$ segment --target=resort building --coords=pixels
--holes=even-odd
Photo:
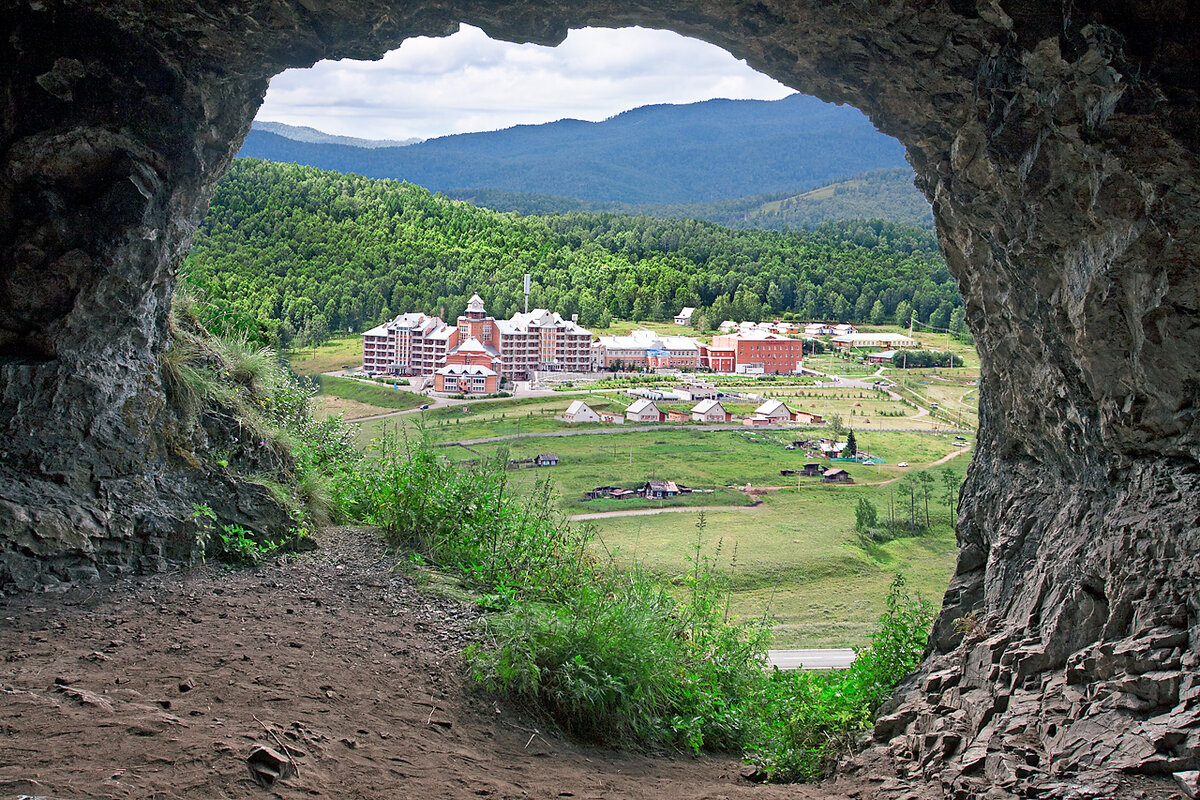
[[[759,373],[773,374],[798,372],[801,368],[803,356],[803,341],[761,330],[751,329],[742,332],[714,336],[711,349],[734,352],[734,371],[754,374]]]
[[[834,336],[831,341],[834,346],[842,349],[865,348],[880,348],[892,350],[917,347],[917,341],[903,334],[883,332],[879,333],[850,333]]]
[[[368,372],[407,375],[429,375],[454,364],[465,366],[468,362],[448,358],[459,346],[472,341],[470,365],[482,365],[502,377],[514,380],[529,379],[534,371],[558,371],[589,372],[595,369],[592,334],[575,323],[544,309],[515,314],[510,320],[497,320],[488,315],[482,299],[476,294],[469,301],[466,314],[458,318],[456,326],[449,326],[439,318],[419,313],[404,314],[364,334],[364,370]]]
[[[363,334],[363,368],[365,372],[405,375],[429,375],[444,365],[447,354],[458,342],[458,332],[438,318],[419,313],[408,313],[400,316]]]

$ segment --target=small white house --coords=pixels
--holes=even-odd
[[[683,307],[678,315],[675,316],[674,321],[676,325],[690,325],[695,310],[694,307]]]
[[[738,329],[738,324],[732,320],[724,320],[718,327],[719,333],[726,334]]]
[[[601,421],[600,415],[582,401],[578,400],[572,402],[563,416],[564,421],[571,423],[588,423]]]
[[[781,401],[774,399],[769,399],[754,410],[754,416],[769,419],[772,423],[779,422],[791,421],[794,416],[793,412]]]
[[[638,400],[626,409],[625,415],[626,419],[632,422],[651,422],[656,423],[661,422],[663,418],[663,414],[654,401],[644,398]]]
[[[708,423],[728,423],[731,419],[731,414],[725,410],[720,402],[714,399],[700,401],[691,411],[691,417],[693,421]]]
[[[809,337],[828,336],[833,335],[833,328],[825,323],[814,322],[814,323],[805,324],[804,335]]]

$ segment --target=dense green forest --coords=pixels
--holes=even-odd
[[[698,203],[656,204],[591,203],[576,198],[542,194],[527,194],[491,189],[478,189],[446,191],[447,196],[499,211],[513,211],[523,214],[562,213],[572,211],[609,212],[665,218],[686,218],[710,221],[727,227],[778,230],[812,229],[825,222],[854,219],[880,219],[933,230],[932,210],[926,198],[915,188],[913,171],[907,168],[893,168],[862,173],[805,192],[779,191],[726,200]]]
[[[813,97],[796,94],[777,101],[718,99],[683,105],[654,105],[633,109],[600,122],[566,119],[551,123],[441,137],[403,147],[364,148],[326,142],[302,142],[262,129],[251,130],[240,152],[240,156],[301,164],[372,177],[402,179],[440,192],[475,187],[576,198],[590,202],[653,203],[685,203],[737,198],[769,191],[801,192],[867,170],[906,167],[902,144],[876,130],[868,118],[855,108],[826,103]]]
[[[907,321],[911,312],[932,325],[945,326],[960,300],[931,233],[882,221],[830,223],[806,234],[730,229],[700,221],[583,213],[525,217],[478,208],[412,185],[317,170],[310,167],[242,159],[222,178],[184,269],[187,280],[200,287],[225,320],[266,320],[283,339],[307,329],[362,329],[401,312],[424,311],[452,320],[463,312],[468,298],[477,291],[495,316],[508,316],[522,307],[522,274],[534,275],[532,304],[579,316],[585,326],[605,326],[610,317],[665,321],[686,305],[699,307],[701,324],[711,328],[724,319],[758,319],[781,316],[848,321]]]

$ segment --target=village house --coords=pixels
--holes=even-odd
[[[795,414],[784,403],[776,399],[770,399],[763,402],[754,412],[754,417],[764,417],[774,423],[793,421]]]
[[[804,328],[804,335],[810,337],[828,336],[833,335],[833,328],[825,323],[814,322],[806,324]]]
[[[796,411],[793,416],[794,421],[804,424],[824,424],[825,422],[824,418],[820,415],[804,411]]]
[[[724,320],[718,327],[719,333],[730,333],[738,328],[738,324],[732,320]]]
[[[691,410],[691,417],[693,421],[712,424],[726,423],[730,422],[732,416],[717,399],[708,399],[702,401]]]
[[[593,423],[601,421],[600,415],[584,402],[579,400],[572,402],[566,411],[563,416],[563,420],[569,423]]]
[[[695,311],[694,307],[683,307],[678,315],[675,316],[674,321],[676,325],[690,325]]]
[[[816,477],[823,474],[823,469],[819,463],[806,463],[799,472],[800,475],[810,477]]]
[[[556,454],[550,453],[540,454],[535,457],[535,464],[539,467],[548,467],[557,466],[559,463],[559,458]]]
[[[642,495],[648,499],[663,499],[676,496],[680,493],[680,489],[674,481],[649,480],[641,490]]]
[[[632,422],[657,423],[663,421],[663,415],[654,401],[645,398],[635,401],[625,412],[625,418]]]
[[[821,483],[854,483],[853,479],[846,470],[839,468],[832,468],[825,471],[822,476]]]
[[[891,364],[897,352],[896,350],[886,350],[872,353],[868,356],[868,360],[870,363],[881,364]]]

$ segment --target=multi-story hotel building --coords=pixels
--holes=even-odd
[[[363,334],[363,368],[365,372],[405,375],[431,375],[446,362],[446,355],[459,343],[459,332],[438,318],[419,313],[408,313],[400,316]]]
[[[408,375],[430,375],[457,361],[450,356],[473,340],[472,349],[481,346],[494,355],[487,368],[497,369],[500,376],[514,380],[528,380],[534,371],[593,371],[595,367],[591,333],[558,314],[542,309],[517,314],[508,320],[497,320],[488,315],[482,299],[475,294],[468,303],[466,314],[458,318],[456,326],[451,327],[438,318],[419,313],[407,313],[364,334],[364,371]],[[471,361],[457,366],[479,366],[477,356]]]
[[[593,334],[573,321],[564,320],[561,315],[544,309],[536,309],[528,313],[518,313],[508,320],[497,320],[487,314],[483,301],[475,294],[468,303],[466,314],[458,318],[459,337],[475,338],[484,344],[495,348],[500,358],[500,374],[509,379],[520,380],[529,379],[534,371],[590,372],[595,369],[592,346]]]

